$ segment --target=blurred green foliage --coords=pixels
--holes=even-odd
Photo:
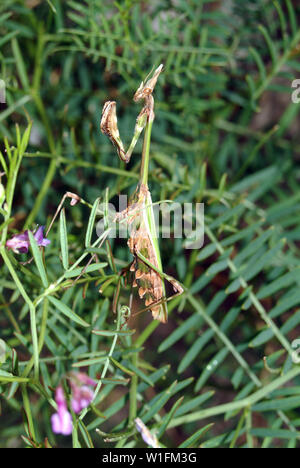
[[[72,265],[80,256],[90,257],[84,241],[91,211],[85,206],[66,207],[66,221],[56,222],[43,258],[36,253],[34,263],[20,265],[26,258],[3,252],[0,283],[1,337],[7,344],[7,358],[0,370],[2,412],[0,446],[43,445],[46,436],[52,446],[144,446],[140,438],[131,430],[135,413],[151,428],[158,431],[160,442],[168,447],[186,446],[221,447],[298,447],[300,368],[292,362],[293,340],[299,337],[300,228],[299,155],[299,104],[291,102],[292,81],[300,76],[300,53],[299,6],[293,0],[231,0],[122,1],[2,0],[0,7],[0,77],[6,83],[6,102],[0,114],[1,149],[5,166],[11,150],[14,163],[9,176],[2,175],[7,200],[14,195],[8,235],[41,224],[48,224],[66,190],[74,192],[92,205],[97,197],[104,199],[106,186],[111,199],[120,193],[132,193],[137,183],[141,147],[138,143],[129,167],[122,166],[108,140],[100,133],[99,124],[104,101],[117,100],[120,134],[129,143],[139,106],[132,102],[133,94],[150,69],[164,62],[165,67],[155,91],[156,119],[153,126],[149,183],[154,201],[170,199],[180,202],[205,202],[205,245],[200,251],[185,250],[182,239],[164,239],[161,245],[164,271],[181,280],[189,291],[169,304],[170,318],[166,327],[151,321],[150,312],[129,321],[136,334],[124,337],[94,335],[76,319],[77,315],[97,329],[115,330],[112,300],[117,278],[107,250],[98,253],[103,266],[97,271],[86,272],[74,286],[65,290],[66,278],[54,292],[47,287],[64,274],[63,266]],[[134,374],[127,386],[104,380],[93,407],[75,426],[73,438],[53,437],[50,424],[55,386],[74,364],[83,365],[94,379],[103,373],[103,358],[111,349],[113,353],[107,369],[110,377],[127,378],[126,370]],[[118,272],[131,259],[125,242],[111,243]],[[21,136],[32,121],[31,135],[25,153]],[[13,178],[20,157],[21,162],[15,191],[7,181]],[[128,305],[130,289],[122,287],[121,304]],[[34,342],[34,328],[41,345],[39,363]],[[116,441],[108,443],[103,440],[121,432]],[[20,286],[29,294],[32,302],[25,301]],[[9,226],[0,219],[2,233]],[[8,267],[16,272],[20,285]]]

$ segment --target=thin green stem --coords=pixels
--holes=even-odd
[[[32,416],[30,403],[28,395],[27,390],[26,384],[22,384],[21,387],[23,400],[24,408],[27,418],[29,434],[30,438],[34,440],[36,439],[34,426],[33,422],[33,418]]]
[[[196,421],[221,414],[227,413],[228,411],[232,411],[241,409],[246,408],[256,403],[266,397],[272,392],[286,383],[295,377],[300,374],[300,366],[295,366],[288,372],[282,376],[276,379],[269,384],[260,389],[248,397],[237,401],[235,401],[210,408],[202,410],[180,417],[174,419],[171,422],[169,427],[175,427],[180,426],[184,424]]]
[[[12,158],[10,162],[8,178],[6,190],[6,202],[7,206],[6,209],[5,221],[9,220],[11,215],[16,183],[19,170],[24,153],[21,153],[19,147],[14,149],[14,153]],[[1,246],[5,245],[8,229],[8,225],[5,225],[2,232],[1,239]],[[32,125],[30,122],[28,129],[29,133]],[[18,135],[18,127],[16,127],[17,133]]]
[[[148,185],[149,159],[150,161],[150,151],[151,133],[153,121],[149,120],[148,119],[145,130],[145,134],[143,144],[142,156],[141,169],[140,182],[144,185]]]
[[[20,328],[9,306],[6,302],[4,297],[1,293],[0,295],[0,298],[3,303],[0,308],[0,309],[4,309],[4,310],[12,324],[16,332],[21,334],[22,333]]]
[[[42,315],[41,328],[38,343],[38,352],[40,353],[43,347],[46,332],[46,328],[48,316],[49,304],[48,298],[45,298],[43,305],[43,311]],[[33,355],[26,365],[22,375],[26,377],[28,375],[34,364],[34,357]]]
[[[39,91],[40,87],[41,78],[43,69],[42,56],[45,40],[44,31],[42,22],[41,21],[38,25],[38,34],[36,51],[35,60],[34,72],[33,81],[33,89],[37,92]]]
[[[51,154],[56,155],[56,146],[54,137],[43,102],[40,95],[40,85],[42,74],[42,68],[41,64],[43,59],[42,55],[44,48],[45,38],[43,34],[43,25],[40,23],[38,34],[38,43],[35,61],[35,66],[33,82],[33,87],[31,93],[44,125],[46,131],[48,144]],[[38,212],[51,184],[56,172],[57,162],[57,158],[54,157],[51,161],[45,178],[34,204],[33,208],[28,216],[25,224],[25,228],[28,228],[34,220]]]
[[[109,353],[106,360],[99,380],[94,393],[94,400],[95,400],[102,386],[102,381],[105,377],[110,363],[110,357],[112,356],[116,346],[118,338],[118,334],[115,334],[113,340]],[[120,308],[118,315],[117,324],[117,331],[119,331],[121,327],[122,312]],[[87,414],[88,410],[89,409],[84,409],[80,415],[80,419],[83,419],[86,414]]]
[[[40,83],[41,81],[43,68],[42,67],[44,47],[46,36],[44,36],[42,23],[40,23],[38,29],[38,34],[35,61],[35,67],[33,77],[32,89],[30,89],[28,76],[23,58],[16,38],[12,38],[12,46],[17,65],[18,73],[23,86],[26,91],[30,93],[36,105],[38,111],[40,115],[46,131],[49,149],[52,154],[55,155],[56,151],[55,141],[51,126],[49,122],[43,102],[40,96]],[[57,163],[57,159],[54,157],[51,161],[45,178],[40,191],[36,199],[33,207],[25,223],[25,229],[31,225],[35,218],[46,195],[55,175]]]
[[[129,398],[129,424],[133,422],[137,415],[137,398],[138,380],[138,376],[135,374],[131,379],[130,391]],[[138,365],[138,354],[137,352],[132,354],[132,363],[136,368]]]
[[[25,229],[29,227],[33,222],[47,193],[50,186],[55,175],[56,171],[57,163],[57,161],[54,157],[51,161],[45,178],[40,191],[37,196],[33,207],[30,213],[27,218],[25,225]]]
[[[0,253],[8,269],[18,288],[20,293],[27,304],[29,308],[30,313],[30,317],[31,331],[33,351],[34,371],[34,376],[36,380],[38,380],[39,372],[39,354],[37,334],[36,317],[36,312],[35,307],[26,292],[15,270],[14,269],[12,264],[6,251],[4,246],[0,246]]]
[[[293,351],[290,344],[274,322],[268,315],[265,309],[254,293],[250,289],[249,296],[252,303],[264,321],[272,331],[282,345],[286,350],[291,357]],[[225,252],[222,246],[218,241],[210,229],[207,226],[205,229],[206,233],[211,240],[216,246],[218,250],[221,255]],[[238,274],[238,269],[232,260],[228,259],[227,261],[230,269],[234,274]],[[238,277],[240,283],[242,287],[246,290],[249,286],[245,279],[240,275]]]
[[[261,387],[262,385],[260,381],[256,375],[252,371],[249,365],[237,350],[234,345],[222,331],[216,323],[207,313],[205,309],[201,305],[196,298],[194,298],[191,294],[187,292],[187,299],[195,310],[200,314],[214,332],[220,339],[228,349],[235,358],[240,365],[249,376],[253,382],[257,387]]]
[[[280,71],[286,62],[287,62],[288,58],[293,50],[297,45],[299,43],[300,37],[300,32],[299,29],[297,33],[291,41],[289,46],[280,57],[276,59],[270,73],[266,78],[256,90],[253,96],[254,100],[257,100],[269,85],[273,79]]]
[[[248,448],[254,448],[253,439],[252,434],[251,436],[252,422],[252,415],[251,408],[249,407],[245,409],[246,423],[246,432],[247,444]]]
[[[246,410],[244,410],[240,418],[236,429],[232,440],[230,444],[230,448],[235,448],[235,445],[238,438],[239,437],[242,430],[243,425],[245,420],[246,414]]]

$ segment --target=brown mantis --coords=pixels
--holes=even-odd
[[[161,64],[154,72],[152,77],[142,82],[134,96],[134,102],[144,99],[145,103],[137,118],[133,138],[126,153],[119,134],[116,113],[116,105],[115,101],[109,101],[104,104],[100,127],[102,132],[109,137],[116,148],[121,161],[129,162],[134,148],[144,128],[145,132],[143,145],[140,180],[136,189],[134,196],[126,210],[115,215],[115,222],[125,223],[132,228],[128,243],[129,248],[134,258],[129,270],[134,273],[133,287],[138,287],[139,297],[145,301],[145,310],[151,310],[153,318],[166,323],[168,314],[166,302],[175,296],[183,293],[183,287],[172,277],[163,272],[161,259],[154,218],[152,199],[148,186],[148,177],[150,150],[150,142],[151,130],[154,118],[154,100],[152,94],[158,78],[163,68]],[[46,234],[48,234],[66,199],[70,198],[72,206],[78,203],[89,204],[76,194],[69,192],[65,193],[48,228]],[[168,281],[172,286],[175,293],[171,298],[166,298],[164,279]],[[94,254],[88,264],[76,279],[75,283],[84,273],[86,268],[93,259]],[[102,243],[108,238],[109,228],[103,237]],[[118,283],[116,292],[119,293],[120,283]],[[116,296],[114,302],[114,309],[117,302]]]
[[[134,272],[133,286],[138,288],[138,293],[141,299],[144,299],[146,308],[151,310],[153,318],[166,323],[168,314],[166,302],[167,302],[164,279],[171,283],[176,295],[183,293],[183,287],[173,278],[165,274],[162,270],[162,265],[154,218],[151,196],[148,186],[148,179],[150,148],[150,139],[152,126],[154,119],[154,99],[152,94],[159,76],[163,69],[161,64],[154,72],[151,78],[147,77],[141,84],[135,94],[133,100],[137,102],[144,99],[145,104],[137,118],[133,138],[126,152],[118,130],[116,111],[116,105],[115,101],[109,101],[104,104],[100,127],[102,132],[109,137],[114,145],[121,160],[127,163],[129,162],[134,148],[144,128],[145,132],[143,146],[140,179],[133,200],[126,210],[116,215],[116,221],[125,221],[132,227],[128,245],[134,259],[130,267],[130,271]]]

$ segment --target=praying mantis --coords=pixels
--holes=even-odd
[[[163,323],[167,322],[168,315],[167,302],[171,299],[183,293],[184,289],[178,281],[163,272],[154,216],[151,196],[148,186],[148,177],[150,153],[150,141],[152,125],[155,117],[153,91],[164,65],[160,65],[154,72],[151,78],[147,77],[141,84],[135,94],[133,100],[137,102],[144,99],[145,103],[137,118],[133,138],[126,153],[119,133],[116,112],[116,105],[115,101],[109,101],[104,104],[100,125],[101,131],[108,136],[116,148],[119,158],[127,164],[130,160],[133,150],[144,128],[145,130],[142,153],[140,179],[133,197],[127,209],[115,214],[115,222],[124,223],[132,227],[128,242],[128,246],[134,258],[129,269],[134,275],[133,287],[138,287],[139,297],[145,301],[145,309],[139,312],[146,310],[151,310],[153,318]],[[62,209],[65,200],[69,198],[71,206],[80,203],[91,206],[75,193],[66,191],[46,232],[48,234],[55,220]],[[173,286],[174,293],[170,298],[166,298],[165,279]],[[93,255],[73,284],[79,279],[95,256]],[[108,236],[109,228],[101,241],[101,246]],[[116,292],[119,292],[119,283]]]
[[[140,178],[132,201],[126,210],[116,214],[116,221],[125,221],[132,227],[128,245],[134,259],[129,270],[134,273],[133,287],[138,287],[138,293],[140,298],[145,300],[146,310],[151,310],[153,318],[165,324],[168,316],[166,292],[164,280],[170,281],[175,294],[171,298],[183,293],[183,287],[172,277],[162,272],[162,264],[155,223],[151,196],[148,186],[148,179],[150,152],[150,141],[152,125],[155,117],[154,110],[154,99],[152,94],[159,76],[163,69],[162,63],[154,72],[151,78],[147,77],[141,84],[134,95],[133,99],[136,103],[144,99],[144,105],[137,118],[132,140],[126,152],[118,130],[115,101],[109,101],[104,104],[100,126],[102,133],[107,135],[116,148],[119,158],[126,163],[129,162],[134,148],[143,130],[145,129],[143,145]]]

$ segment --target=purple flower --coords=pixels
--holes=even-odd
[[[72,419],[71,415],[67,409],[67,404],[62,386],[58,386],[55,394],[55,398],[57,405],[58,411],[51,416],[51,423],[53,432],[56,433],[66,435],[71,435],[73,426],[72,423]]]
[[[92,389],[91,390],[88,386],[82,385],[84,386],[78,387],[77,386],[73,388],[72,397],[71,403],[73,411],[76,413],[78,413],[83,409],[89,406],[89,405],[92,401],[94,396],[94,393]]]
[[[85,385],[89,385],[93,387],[95,387],[97,383],[96,382],[95,380],[89,377],[86,373],[82,372],[78,373],[73,373],[73,377],[78,380],[83,384]]]
[[[78,413],[90,404],[94,397],[94,392],[92,388],[96,386],[96,382],[87,375],[88,374],[82,373],[71,372],[68,376],[71,389],[71,407],[74,413]],[[67,403],[62,386],[60,385],[56,388],[55,399],[57,406],[57,412],[51,416],[52,432],[70,436],[73,427],[71,414],[68,410]]]
[[[11,249],[16,253],[27,253],[29,248],[30,243],[29,238],[28,231],[23,232],[25,233],[18,234],[14,236],[6,242],[6,247],[8,250]],[[40,226],[34,234],[34,237],[39,247],[45,247],[50,244],[50,240],[44,238],[44,226]]]
[[[90,387],[96,387],[96,382],[92,379],[85,373],[72,373],[70,377],[70,383],[72,390],[72,397],[71,404],[72,408],[75,413],[79,413],[83,409],[87,407],[92,401],[94,397],[94,391]]]

